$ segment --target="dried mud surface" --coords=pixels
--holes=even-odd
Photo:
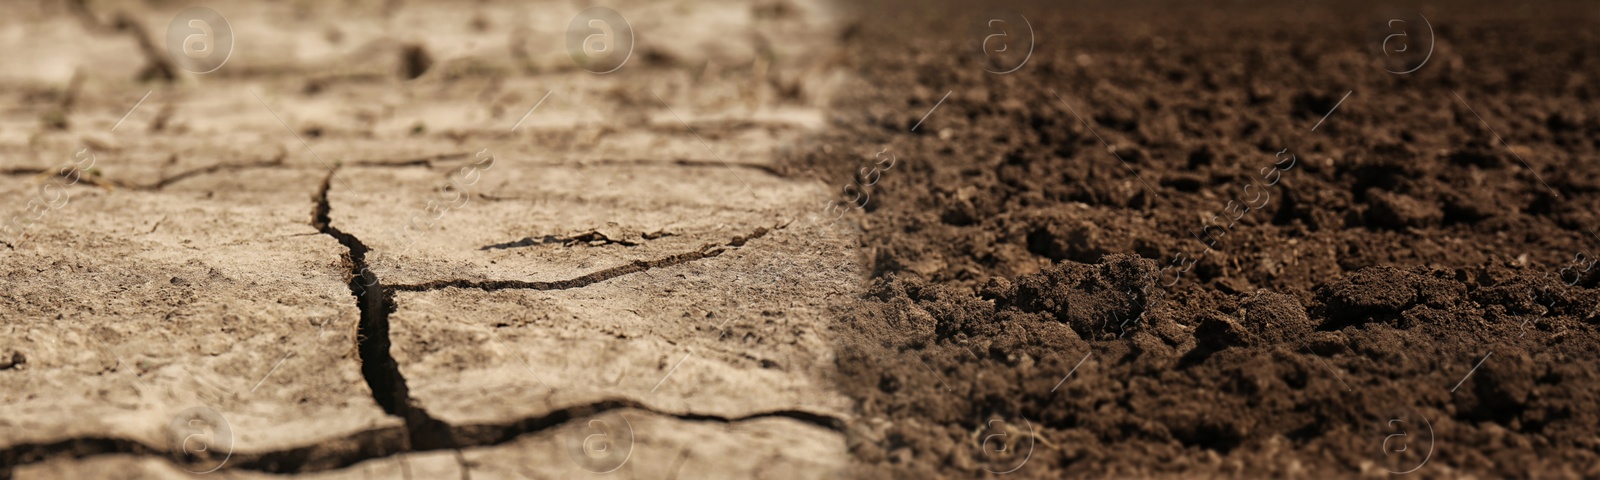
[[[590,72],[564,46],[588,5],[553,1],[201,2],[227,20],[236,36],[226,64],[204,75],[179,69],[160,46],[169,25],[185,26],[177,1],[15,2],[0,23],[0,212],[0,466],[0,479],[245,477],[350,478],[831,478],[851,463],[844,435],[853,403],[834,387],[830,314],[860,295],[863,276],[852,231],[796,221],[827,195],[821,181],[777,175],[777,150],[826,126],[826,106],[848,77],[831,58],[838,35],[832,6],[816,1],[618,1],[604,5],[626,19],[634,38],[613,17],[608,51],[632,60],[613,73]]]
[[[871,83],[838,102],[834,130],[796,148],[785,168],[845,186],[840,202],[868,198],[839,221],[860,230],[871,283],[864,301],[838,313],[838,382],[861,410],[848,438],[862,477],[1241,477],[1592,478],[1600,474],[1599,271],[1595,266],[1600,197],[1597,7],[1575,2],[1535,6],[1460,2],[1409,7],[1312,4],[1287,7],[1231,2],[1207,5],[1016,4],[1039,39],[1027,65],[1012,74],[987,74],[980,36],[962,35],[990,16],[973,8],[893,2],[862,7],[844,42],[849,64]],[[1415,73],[1392,75],[1396,43],[1384,49],[1388,18],[1410,18],[1413,55],[1427,46],[1420,12],[1436,34],[1431,56]],[[891,153],[895,166],[872,174],[873,163]]]

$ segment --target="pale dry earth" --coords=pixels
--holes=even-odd
[[[863,275],[851,231],[815,221],[831,192],[820,183],[778,176],[773,160],[781,149],[826,127],[829,98],[852,81],[833,64],[839,20],[824,6],[786,2],[626,2],[607,4],[628,18],[638,38],[625,68],[602,76],[574,65],[563,44],[567,23],[586,5],[566,2],[204,4],[228,18],[238,45],[226,65],[213,73],[140,81],[161,58],[140,50],[140,34],[160,46],[168,21],[187,4],[89,2],[82,11],[50,2],[26,3],[0,22],[0,46],[8,68],[0,77],[0,204],[5,217],[38,218],[0,248],[0,478],[187,478],[200,471],[226,478],[576,478],[604,472],[642,478],[820,478],[839,472],[849,461],[843,432],[853,406],[830,382],[834,361],[826,311],[858,294]],[[90,156],[93,167],[63,178],[60,168]]]

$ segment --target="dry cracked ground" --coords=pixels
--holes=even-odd
[[[569,22],[587,6],[572,2],[207,2],[226,19],[235,39],[228,61],[212,73],[193,74],[167,56],[165,34],[183,3],[77,2],[14,3],[0,22],[6,70],[0,73],[0,195],[8,219],[0,281],[0,478],[187,478],[198,472],[226,478],[572,478],[604,473],[643,478],[814,478],[831,476],[850,463],[843,432],[852,407],[828,379],[834,360],[825,311],[859,294],[863,274],[849,231],[814,220],[830,193],[822,183],[776,175],[778,148],[824,126],[831,96],[852,82],[833,62],[839,21],[828,8],[808,2],[614,2],[636,36],[624,70],[599,75],[576,63],[566,48]],[[773,281],[803,271],[806,282]]]

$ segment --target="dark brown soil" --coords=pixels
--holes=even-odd
[[[867,298],[838,317],[840,385],[861,403],[850,441],[865,476],[909,478],[1023,477],[1361,477],[1600,477],[1600,269],[1593,263],[1600,243],[1600,102],[1600,6],[1579,2],[1533,6],[1481,3],[1395,7],[1219,2],[1210,5],[1024,4],[1008,8],[1027,17],[1038,39],[1030,61],[1013,74],[986,73],[980,33],[986,16],[974,9],[892,1],[858,8],[862,21],[846,32],[846,61],[869,83],[839,103],[835,133],[794,150],[789,168],[840,184],[857,182],[882,149],[897,159],[843,222],[864,232],[863,250],[874,274]],[[1414,55],[1428,44],[1418,12],[1426,17],[1438,43],[1420,70],[1404,75],[1384,71],[1405,64],[1382,46],[1390,18],[1406,18]]]

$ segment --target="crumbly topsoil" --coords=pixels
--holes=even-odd
[[[839,385],[860,404],[849,438],[863,477],[1354,477],[1360,476],[1592,478],[1600,474],[1600,379],[1597,375],[1600,269],[1594,266],[1600,223],[1600,104],[1596,104],[1600,13],[1592,4],[1562,3],[1534,7],[1476,3],[1409,7],[1231,4],[1216,7],[1016,4],[1038,39],[1029,62],[1012,74],[987,73],[981,48],[983,13],[962,7],[891,2],[864,7],[843,48],[866,83],[838,104],[832,133],[794,149],[788,169],[839,184],[867,182],[865,208],[847,213],[842,223],[861,230],[872,283],[862,303],[837,313]],[[1381,44],[1404,14],[1414,54],[1427,47],[1427,27],[1436,35],[1431,57],[1415,73],[1395,74]],[[893,168],[871,175],[880,152],[896,155]],[[839,201],[858,198],[851,186]]]

